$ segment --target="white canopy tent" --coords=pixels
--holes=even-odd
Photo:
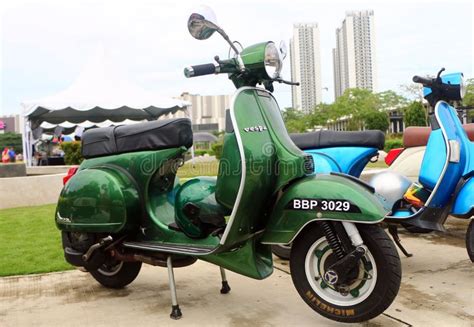
[[[39,127],[45,130],[49,130],[54,129],[58,127],[62,127],[68,129],[78,127],[86,128],[97,127],[107,127],[115,125],[128,125],[135,124],[140,122],[144,122],[146,120],[137,121],[126,119],[122,121],[115,122],[108,119],[104,121],[97,123],[87,120],[83,122],[78,123],[74,123],[67,121],[58,124],[54,124],[44,121],[40,125]]]
[[[189,103],[181,100],[162,97],[153,92],[147,91],[128,81],[117,66],[113,65],[110,60],[106,60],[103,50],[100,50],[85,67],[73,84],[65,90],[57,94],[39,99],[21,102],[25,118],[25,125],[23,137],[25,162],[30,166],[32,162],[32,145],[34,141],[33,131],[39,128],[48,130],[60,127],[71,129],[77,127],[89,128],[94,126],[103,127],[114,125],[130,124],[141,121],[157,119],[164,115],[173,114],[180,110],[186,113]]]

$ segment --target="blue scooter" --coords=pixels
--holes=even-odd
[[[448,102],[463,100],[465,92],[465,87],[462,73],[442,74],[444,67],[438,73],[436,78],[413,77],[413,82],[423,84],[424,97],[430,105],[429,117],[432,130],[430,134],[421,166],[418,183],[412,183],[407,177],[388,171],[377,174],[368,182],[385,200],[385,205],[393,211],[383,220],[389,223],[389,230],[397,244],[406,256],[412,256],[401,246],[397,233],[396,224],[410,225],[427,230],[445,231],[443,224],[449,215],[460,218],[469,219],[474,215],[474,143],[470,141],[458,117],[457,111]],[[471,220],[466,240],[467,249],[472,261],[473,259],[474,237],[473,220]]]
[[[297,146],[313,157],[315,173],[340,173],[353,176],[357,181],[366,165],[374,158],[378,158],[378,150],[383,149],[385,140],[385,136],[381,131],[375,130],[371,130],[355,132],[321,130],[316,132],[291,134],[290,137]],[[282,259],[288,260],[290,256],[291,245],[273,245],[272,252]]]

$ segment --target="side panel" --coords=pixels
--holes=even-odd
[[[328,148],[309,150],[304,151],[313,157],[314,165],[316,173],[325,173],[336,172],[345,173],[357,177],[359,177],[362,171],[370,159],[378,153],[378,149],[367,147],[332,147]]]
[[[272,213],[262,240],[265,243],[277,243],[288,244],[308,222],[319,220],[335,220],[365,223],[376,223],[382,220],[389,210],[383,207],[379,198],[365,187],[342,176],[322,174],[306,177],[291,185],[279,199]]]
[[[474,214],[474,178],[470,178],[464,185],[457,195],[455,199],[454,204],[452,210],[452,214],[458,216],[464,216],[468,218]]]
[[[56,214],[56,222],[59,229],[63,230],[72,231],[79,230],[85,232],[103,232],[116,233],[122,231],[126,226],[129,217],[137,216],[140,212],[137,191],[127,178],[119,173],[104,169],[86,169],[78,172],[66,185],[63,189],[59,198]]]

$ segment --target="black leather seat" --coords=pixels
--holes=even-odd
[[[123,126],[115,126],[103,128],[96,128],[88,130],[83,134],[82,141],[82,155],[86,158],[98,157],[130,152],[150,150],[157,150],[169,148],[174,148],[183,146],[187,148],[191,147],[193,142],[193,137],[191,125],[191,121],[185,117],[177,119],[159,120]]]
[[[363,147],[374,147],[379,149],[383,149],[385,141],[385,137],[383,133],[377,130],[357,131],[354,132],[350,131],[338,131],[320,130],[315,132],[290,134],[290,136],[293,141],[300,149],[305,150],[332,147],[352,146]]]

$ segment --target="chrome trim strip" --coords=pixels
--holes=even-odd
[[[243,193],[246,176],[246,163],[245,156],[242,139],[240,133],[239,127],[237,123],[234,110],[235,102],[239,94],[244,91],[253,89],[266,91],[262,89],[254,87],[240,87],[234,94],[231,105],[230,110],[230,115],[237,141],[240,156],[241,160],[242,168],[241,178],[238,193],[232,211],[230,218],[227,224],[226,228],[220,241],[221,245],[225,243],[230,230],[234,222],[235,218]]]
[[[143,245],[131,244],[127,242],[123,242],[123,246],[127,248],[139,249],[140,250],[153,251],[169,253],[189,255],[197,256],[201,256],[208,255],[214,252],[219,246],[215,248],[209,249],[209,251],[197,251],[194,247],[194,249],[185,250],[181,248],[182,249],[177,249],[176,247],[163,245],[149,246]]]

